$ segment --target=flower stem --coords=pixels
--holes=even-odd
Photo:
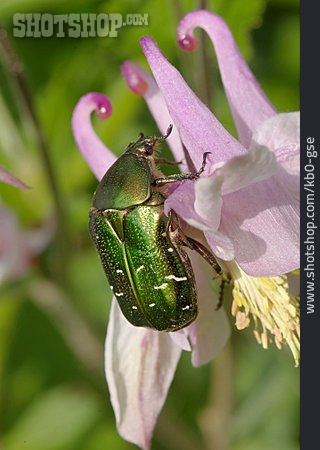
[[[211,386],[208,404],[200,416],[199,424],[202,430],[206,443],[206,448],[217,450],[228,450],[229,446],[229,439],[230,417],[232,406],[232,374],[233,358],[230,340],[223,352],[211,365]]]

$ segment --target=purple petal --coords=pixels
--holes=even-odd
[[[300,150],[300,112],[292,112],[290,113],[279,113],[268,119],[259,125],[255,130],[252,137],[252,144],[253,146],[257,145],[266,146],[277,154],[278,152],[280,158],[283,152],[278,150],[288,148],[290,153],[295,153]]]
[[[235,259],[235,252],[233,243],[231,238],[224,234],[218,231],[214,232],[209,231],[205,231],[204,234],[206,239],[209,246],[217,257],[225,261],[230,261]]]
[[[245,151],[239,142],[229,134],[210,111],[197,97],[188,86],[179,73],[165,58],[152,38],[144,36],[141,40],[141,45],[157,83],[165,99],[170,114],[179,132],[181,140],[186,147],[193,162],[197,169],[201,166],[204,152],[211,152],[208,159],[211,164],[227,160],[234,156],[244,153]],[[210,173],[210,164],[208,163],[206,173]]]
[[[100,119],[106,119],[111,116],[112,108],[110,100],[104,95],[97,93],[90,93],[80,98],[74,110],[72,118],[72,128],[75,140],[83,156],[90,168],[99,181],[101,179],[107,170],[113,163],[116,159],[112,152],[104,145],[93,130],[90,117],[92,112],[95,111]]]
[[[165,211],[173,210],[188,223],[204,232],[209,245],[216,256],[228,261],[234,258],[244,271],[250,275],[263,277],[274,276],[294,270],[299,267],[299,204],[296,197],[295,183],[291,174],[286,172],[281,166],[277,175],[244,188],[236,192],[223,196],[223,203],[221,211],[221,220],[219,230],[209,229],[208,217],[203,218],[194,210],[195,198],[194,182],[185,182],[174,191],[165,202]],[[215,210],[219,214],[219,205],[215,202],[206,210],[211,214],[211,210]]]
[[[192,364],[197,367],[207,363],[217,356],[222,350],[230,336],[230,326],[225,311],[221,307],[217,312],[216,307],[218,302],[218,298],[211,285],[211,280],[213,276],[213,271],[207,262],[205,262],[201,256],[194,252],[188,252],[195,275],[198,288],[198,298],[199,312],[197,318],[187,329],[192,348]]]
[[[143,328],[134,327],[125,319],[115,299],[113,298],[106,340],[105,355],[105,369],[113,407],[120,436],[146,450],[150,448],[150,443],[154,427],[159,413],[163,405],[180,357],[181,349],[172,342],[169,333],[159,332]]]
[[[278,184],[281,185],[281,189],[290,193],[298,205],[300,194],[300,112],[293,113],[281,113],[276,115],[262,123],[255,131],[252,138],[252,145],[264,145],[274,152],[281,169],[277,177]]]
[[[227,235],[232,241],[235,249],[235,259],[240,266],[247,274],[258,277],[270,277],[289,272],[299,267],[300,263],[299,238],[299,204],[290,192],[284,188],[283,181],[274,176],[272,178],[228,195],[224,196],[221,218],[220,232]],[[285,172],[281,175],[285,178]]]
[[[0,166],[0,181],[18,188],[23,189],[29,189],[29,187],[20,180],[10,173],[7,170]]]
[[[223,195],[234,192],[251,185],[269,178],[276,173],[278,167],[275,155],[266,146],[255,146],[257,147],[250,148],[247,154],[234,158],[226,163],[218,172],[224,177],[222,191]]]
[[[219,229],[222,203],[222,194],[227,194],[241,189],[252,184],[268,178],[276,172],[277,168],[277,164],[275,155],[265,147],[260,146],[249,150],[246,154],[233,158],[220,167],[209,177],[202,177],[195,182],[195,198],[194,207],[195,211],[203,220],[208,226],[208,230],[215,232]]]
[[[164,206],[164,211],[166,215],[171,209],[175,211],[181,218],[190,225],[200,230],[204,231],[208,229],[208,225],[203,218],[198,215],[195,211],[194,206],[195,200],[195,196],[194,181],[185,181],[178,187],[174,191],[166,200]]]
[[[165,213],[172,209],[189,224],[205,232],[210,232],[212,242],[212,233],[217,233],[220,223],[222,203],[222,194],[233,192],[269,177],[275,173],[277,166],[275,155],[270,151],[264,147],[259,147],[249,150],[246,154],[235,157],[222,165],[220,163],[214,167],[218,167],[212,175],[208,177],[202,177],[194,183],[184,183],[173,192],[165,202]],[[228,259],[230,259],[230,250],[233,255],[233,246],[230,246],[230,240],[224,237],[224,242],[227,239],[229,248]],[[223,254],[226,255],[226,249],[223,249]]]
[[[260,124],[253,136],[252,145],[264,145],[274,152],[277,158],[279,167],[277,174],[269,179],[231,194],[224,196],[221,224],[219,231],[227,235],[233,241],[236,261],[247,274],[255,276],[274,276],[294,270],[300,266],[299,232],[299,115],[295,113],[277,115]]]
[[[203,231],[210,247],[217,256],[225,260],[235,259],[245,272],[254,276],[273,276],[292,271],[299,266],[299,210],[298,191],[299,185],[297,147],[293,142],[279,138],[279,144],[289,144],[285,148],[273,150],[279,161],[278,173],[267,180],[260,181],[274,172],[274,158],[271,151],[264,148],[250,149],[246,155],[232,159],[224,165],[220,165],[211,177],[201,178],[195,183],[184,183],[173,192],[166,201],[165,210],[174,209],[185,221]],[[221,189],[228,194],[223,196],[222,210],[219,194],[221,187],[218,182],[216,192],[209,192],[213,187],[206,184],[222,174],[225,174],[225,186]],[[196,194],[194,186],[203,187],[203,197],[196,207]],[[269,144],[265,138],[252,144]],[[230,194],[236,187],[241,190]],[[272,118],[268,120],[271,124],[276,120]],[[246,187],[247,183],[256,183]],[[211,166],[214,171],[216,166]]]
[[[144,96],[146,102],[150,111],[156,122],[161,133],[164,134],[167,130],[169,125],[173,123],[173,120],[169,113],[168,109],[162,94],[157,85],[153,77],[146,72],[143,68],[130,61],[126,61],[122,66],[122,73],[129,87],[135,94]],[[177,128],[174,126],[170,136],[166,139],[171,149],[176,161],[181,161],[185,157],[182,145]],[[186,170],[187,166],[181,165],[182,170]]]
[[[253,132],[263,121],[277,113],[266,96],[243,58],[238,47],[235,42],[231,32],[224,20],[220,17],[208,11],[202,10],[189,13],[181,21],[177,33],[177,38],[180,46],[186,50],[192,50],[196,48],[197,44],[193,34],[194,28],[200,27],[207,32],[215,48],[222,79],[238,132],[241,143],[247,147],[251,140],[251,136]]]

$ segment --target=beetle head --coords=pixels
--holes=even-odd
[[[131,152],[139,153],[144,156],[152,156],[158,143],[162,142],[162,141],[166,140],[171,133],[173,126],[174,125],[170,124],[165,134],[158,136],[146,136],[141,132],[137,141],[133,143],[130,143],[126,151]]]

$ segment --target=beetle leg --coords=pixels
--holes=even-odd
[[[180,181],[198,179],[205,169],[207,156],[211,152],[205,152],[203,155],[203,159],[201,167],[197,172],[193,173],[189,172],[189,173],[178,174],[172,175],[165,177],[158,178],[153,181],[154,186],[162,186],[166,184],[172,183]]]
[[[189,248],[198,252],[213,268],[218,275],[218,277],[213,278],[220,278],[221,281],[220,286],[220,290],[218,299],[218,303],[216,307],[216,310],[220,309],[223,303],[224,295],[225,285],[230,283],[230,279],[228,275],[224,272],[216,260],[214,256],[204,245],[190,237],[186,236],[187,244]]]
[[[185,235],[181,229],[179,225],[179,221],[178,217],[174,211],[170,209],[168,216],[167,230],[167,234],[169,238],[173,233],[178,236],[179,239],[182,244],[183,245],[195,251],[201,255],[213,268],[218,275],[222,277],[222,270],[216,259],[212,253],[202,244],[194,239]]]
[[[154,158],[155,163],[157,164],[174,165],[178,165],[182,164],[182,161],[179,161],[179,162],[167,160],[166,158]]]
[[[219,276],[222,272],[222,270],[216,259],[212,253],[202,244],[194,239],[190,237],[186,236],[186,245],[191,249],[195,251],[201,256],[212,266],[215,271]]]
[[[225,286],[227,282],[224,278],[223,280],[222,278],[220,286],[220,290],[218,299],[218,303],[215,309],[216,311],[220,309],[223,303],[224,298]]]

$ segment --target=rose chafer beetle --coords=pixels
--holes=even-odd
[[[154,153],[156,144],[167,138],[172,130],[171,125],[164,136],[145,137],[142,133],[137,141],[128,145],[124,152],[108,170],[100,182],[94,196],[89,225],[90,234],[97,249],[108,280],[121,309],[127,320],[136,326],[149,327],[157,330],[170,331],[178,330],[190,324],[197,317],[197,292],[193,270],[185,248],[187,247],[200,253],[218,274],[221,270],[214,257],[202,244],[185,235],[180,226],[178,216],[171,210],[168,217],[164,214],[164,202],[167,196],[166,185],[174,182],[198,178],[205,168],[207,153],[204,154],[202,166],[198,172],[163,176],[156,164],[168,162],[157,158]]]

